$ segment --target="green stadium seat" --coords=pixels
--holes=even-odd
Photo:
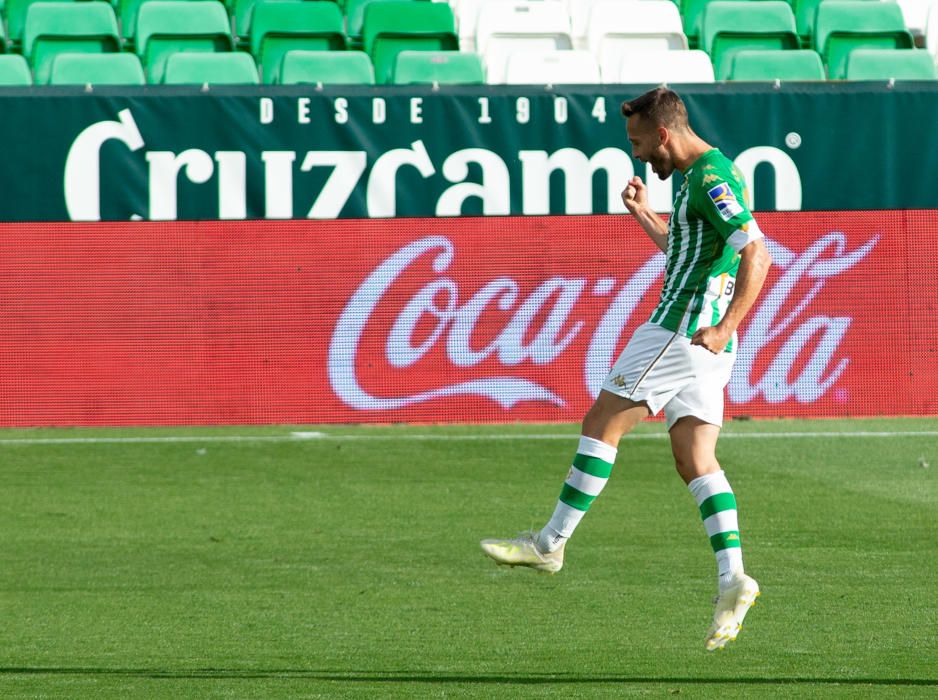
[[[116,0],[117,4],[117,13],[120,20],[121,32],[122,38],[131,43],[135,40],[137,22],[140,6],[151,0]]]
[[[741,50],[734,54],[728,79],[740,81],[822,81],[826,79],[824,67],[820,57],[814,50],[806,49],[802,50]]]
[[[33,4],[40,1],[56,1],[70,4],[75,0],[6,0],[5,13],[7,24],[6,30],[8,39],[16,46],[21,45],[26,17],[29,7]]]
[[[835,1],[840,0],[791,0],[792,9],[794,13],[796,21],[796,28],[804,48],[813,46],[813,39],[815,28],[817,9],[822,2]],[[875,2],[879,0],[867,0]]]
[[[399,2],[402,0],[346,0],[345,4],[343,9],[346,17],[346,29],[349,40],[356,48],[360,48],[362,36],[365,13],[367,6],[373,3],[386,2]],[[424,0],[411,0],[414,1],[426,1]]]
[[[412,1],[371,3],[366,9],[363,30],[363,48],[371,58],[375,68],[376,83],[390,83],[398,53],[404,50],[440,51],[447,50],[458,50],[458,39],[455,33],[454,17],[449,5],[440,3],[416,2]]]
[[[253,58],[250,54],[238,51],[221,53],[177,53],[168,57],[163,77],[163,84],[236,84],[240,85],[259,84],[258,70]]]
[[[105,2],[64,3],[60,2],[38,2],[31,5],[27,11],[23,37],[23,54],[32,63],[35,83],[40,85],[48,82],[53,60],[57,55],[65,53],[99,53],[116,52],[120,50],[120,41],[116,17],[112,6]]]
[[[245,45],[249,40],[251,21],[253,10],[257,0],[232,0],[230,7],[230,13],[233,19],[234,33],[237,38],[239,45]],[[300,2],[305,0],[294,0]]]
[[[145,77],[140,59],[133,53],[120,53],[88,54],[58,54],[52,63],[49,81],[49,85],[145,85]]]
[[[829,78],[833,80],[845,79],[847,59],[850,52],[858,48],[909,49],[913,47],[913,38],[905,26],[902,12],[897,4],[889,2],[873,2],[861,0],[836,0],[822,3],[818,8],[815,29],[815,45],[827,67]]]
[[[406,50],[399,53],[394,67],[393,80],[394,84],[483,84],[485,80],[481,58],[478,54],[467,52],[443,51],[414,51]]]
[[[16,54],[7,54],[5,55],[0,55],[0,86],[29,86],[33,84],[32,75],[26,60],[22,55]]]
[[[214,0],[194,0],[185,2],[158,0],[150,0],[141,6],[138,18],[135,52],[142,58],[150,83],[161,83],[167,57],[176,52],[220,52],[232,50],[233,44],[228,16],[223,4]]]
[[[291,50],[316,50],[325,51],[344,50],[346,46],[342,15],[337,5],[331,2],[300,2],[276,1],[259,2],[255,5],[251,21],[250,42],[251,52],[257,60],[263,80],[267,83],[278,82],[279,71],[284,55]]]
[[[708,4],[717,1],[728,1],[726,0],[682,0],[678,4],[681,11],[681,15],[683,20],[684,32],[687,36],[689,48],[694,49],[701,48],[702,22],[704,13]],[[750,2],[753,0],[734,0],[738,2]]]
[[[251,21],[254,5],[263,0],[226,0],[229,10],[234,22],[235,31],[239,44],[248,45]],[[317,0],[321,2],[329,2],[333,4],[340,10],[340,14],[342,14],[342,4],[333,0]],[[310,0],[291,0],[295,2],[304,2]],[[344,18],[343,20],[343,34],[344,32]],[[283,1],[292,1],[290,0],[280,0]]]
[[[933,58],[929,52],[919,49],[910,50],[904,49],[887,50],[862,48],[851,51],[847,59],[846,80],[935,80],[938,76]]]
[[[294,50],[287,52],[284,56],[279,75],[279,83],[284,84],[311,84],[352,85],[374,85],[374,68],[366,53],[358,51],[332,52]]]
[[[728,79],[734,53],[748,49],[798,49],[800,45],[795,29],[795,21],[790,6],[785,2],[770,0],[746,3],[719,1],[708,4],[702,17],[702,47],[710,54],[715,70],[715,79],[722,80]]]

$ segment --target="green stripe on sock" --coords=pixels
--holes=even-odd
[[[716,494],[706,499],[700,506],[701,519],[705,519],[718,512],[729,510],[735,510],[737,507],[735,496],[732,492]]]
[[[610,477],[613,465],[598,458],[577,453],[573,461],[573,466],[583,472],[593,476],[607,479]]]
[[[595,499],[595,497],[582,492],[575,488],[565,483],[560,494],[559,500],[569,506],[582,511],[587,511],[592,503]]]
[[[726,531],[714,535],[709,538],[714,552],[720,551],[725,549],[741,547],[741,543],[740,536],[738,531]]]

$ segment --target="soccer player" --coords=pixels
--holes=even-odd
[[[736,330],[760,292],[771,262],[762,234],[746,204],[745,185],[738,169],[717,149],[705,142],[691,129],[683,100],[670,89],[659,87],[621,105],[634,157],[649,164],[661,180],[678,170],[685,176],[667,224],[649,208],[646,186],[638,176],[631,178],[622,194],[625,205],[651,239],[666,255],[666,271],[659,303],[646,323],[638,328],[611,369],[593,406],[584,417],[579,445],[552,517],[539,532],[525,533],[514,539],[483,539],[482,550],[497,563],[555,573],[563,566],[565,544],[610,477],[620,439],[645,417],[664,411],[676,468],[695,499],[717,562],[719,594],[705,649],[717,650],[736,638],[746,614],[760,592],[756,581],[744,573],[736,500],[728,480],[716,458],[715,449],[723,418],[723,391],[729,379],[737,348]]]

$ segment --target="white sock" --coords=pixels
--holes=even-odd
[[[738,520],[736,499],[724,472],[720,470],[694,479],[687,485],[697,504],[708,536],[715,554],[718,568],[718,584],[721,591],[727,587],[744,571]]]
[[[590,437],[581,436],[575,458],[565,481],[561,494],[551,518],[537,536],[537,547],[544,552],[551,552],[559,549],[572,534],[592,503],[602,490],[609,478],[617,453],[617,448]]]

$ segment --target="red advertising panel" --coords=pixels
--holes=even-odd
[[[333,221],[0,225],[0,425],[146,425],[251,423],[576,421],[581,418],[631,332],[648,317],[661,286],[663,258],[629,217],[620,216]],[[757,215],[775,261],[763,294],[741,330],[739,356],[727,396],[728,415],[775,416],[921,415],[938,413],[938,242],[927,233],[938,228],[938,212],[776,212]]]

